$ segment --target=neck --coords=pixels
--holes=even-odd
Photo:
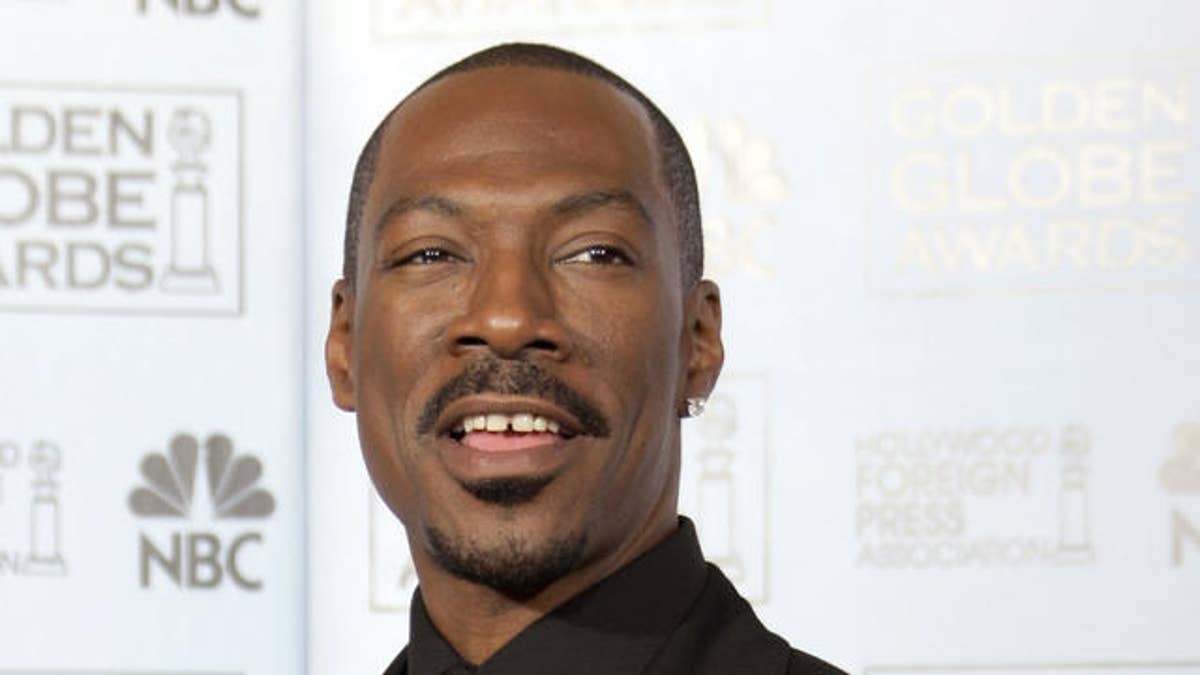
[[[667,511],[667,516],[652,519],[634,536],[627,539],[617,548],[588,562],[552,583],[529,599],[515,600],[489,587],[461,579],[446,572],[418,546],[412,546],[420,584],[421,595],[430,619],[435,627],[460,656],[476,666],[483,663],[529,626],[554,609],[634,560],[677,529],[677,517],[672,509]]]

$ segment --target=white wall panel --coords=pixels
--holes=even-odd
[[[794,643],[859,672],[1193,672],[1200,659],[1186,628],[1196,623],[1199,498],[1191,481],[1199,400],[1187,390],[1199,371],[1196,287],[1200,240],[1195,203],[1198,98],[1193,8],[1185,3],[737,2],[413,2],[374,0],[348,10],[330,1],[311,4],[312,23],[337,27],[313,40],[313,116],[330,132],[312,140],[309,170],[319,184],[347,182],[356,152],[383,111],[424,77],[475,49],[506,39],[544,40],[579,50],[627,76],[660,104],[685,133],[700,175],[711,274],[723,284],[728,363],[708,414],[685,425],[684,511],[696,517],[710,557],[722,561],[768,622]],[[320,412],[325,391],[314,385],[312,472],[338,475],[338,488],[314,487],[313,568],[344,576],[351,593],[312,577],[312,655],[317,672],[379,668],[404,642],[411,584],[399,529],[370,493],[363,469],[344,464],[355,451],[350,419]],[[345,190],[309,193],[327,277],[313,276],[322,293],[333,276]],[[349,115],[338,101],[365,101]]]
[[[208,672],[261,674],[304,671],[304,525],[301,343],[302,215],[300,201],[300,8],[288,3],[265,3],[249,16],[229,2],[6,0],[0,3],[0,268],[0,367],[7,387],[0,410],[0,559],[0,672]]]
[[[794,643],[858,673],[1200,673],[1194,630],[1200,582],[1200,363],[1200,213],[1200,51],[1194,33],[1200,10],[1186,2],[1034,2],[698,0],[366,0],[295,3],[242,0],[0,0],[0,373],[0,636],[0,671],[379,672],[405,642],[413,580],[400,528],[374,495],[360,459],[353,417],[333,410],[320,358],[354,158],[375,123],[405,92],[446,64],[497,41],[538,39],[583,52],[626,76],[659,103],[684,133],[700,175],[710,274],[721,283],[725,305],[727,369],[705,417],[685,423],[683,511],[696,517],[708,555],[724,566],[768,623]],[[210,487],[225,436],[245,491],[248,517],[214,517],[240,502]],[[179,535],[179,583],[155,563],[144,585],[139,567],[144,538],[167,556]],[[154,516],[153,498],[130,496],[156,479],[179,514]],[[221,546],[219,584],[204,559],[213,544]],[[189,578],[188,542],[200,561]]]

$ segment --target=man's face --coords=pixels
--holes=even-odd
[[[612,552],[675,513],[679,463],[678,415],[685,397],[708,394],[720,366],[719,301],[711,283],[682,290],[679,239],[650,124],[636,102],[600,81],[560,71],[506,66],[453,75],[418,92],[393,118],[383,140],[362,216],[356,280],[335,287],[335,309],[326,354],[336,402],[357,412],[360,438],[371,477],[390,508],[404,521],[419,569],[426,558],[457,575],[518,594],[535,591],[569,570]]]

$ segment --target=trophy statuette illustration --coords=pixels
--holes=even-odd
[[[30,517],[30,548],[25,567],[25,574],[40,576],[63,576],[66,572],[66,565],[61,552],[61,533],[60,508],[58,495],[59,484],[54,477],[61,467],[61,454],[58,447],[45,441],[37,441],[29,454],[29,463],[34,473]]]
[[[176,177],[171,195],[170,236],[170,261],[162,280],[163,291],[176,294],[211,294],[219,292],[220,284],[210,257],[210,200],[205,178],[209,168],[200,157],[210,147],[212,139],[212,124],[207,114],[194,108],[180,108],[175,111],[170,120],[167,132],[168,141],[179,157],[171,167]]]

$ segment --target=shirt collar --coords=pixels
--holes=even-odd
[[[647,665],[672,631],[682,622],[706,583],[707,569],[692,522],[680,516],[678,529],[643,555],[530,625],[477,669],[481,675],[504,675],[533,672],[575,672],[584,663],[589,673],[638,672]],[[441,675],[453,672],[473,672],[431,623],[418,590],[411,608],[410,643],[407,651],[408,675]]]

